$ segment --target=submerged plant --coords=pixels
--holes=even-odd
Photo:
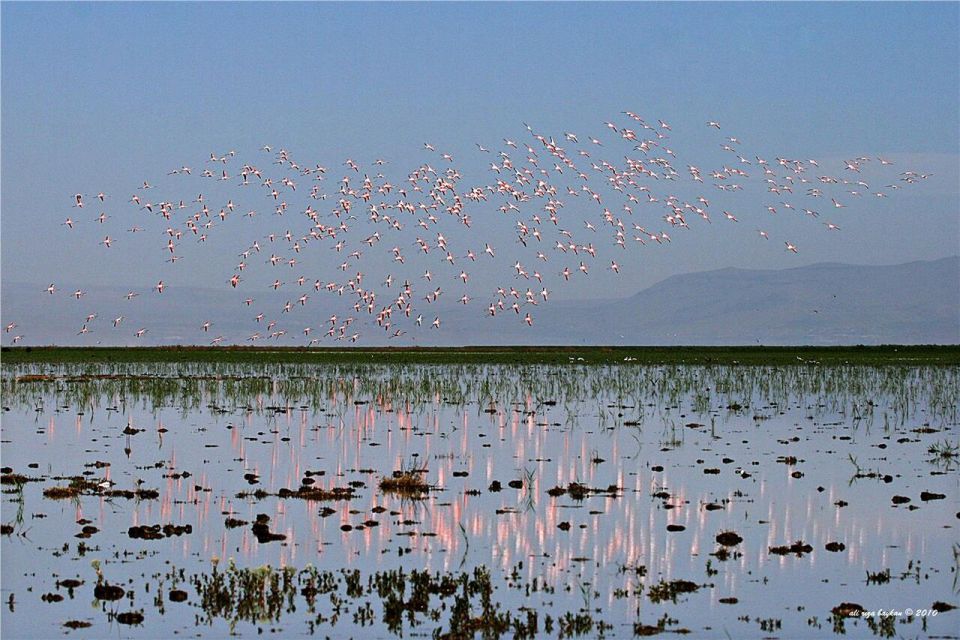
[[[929,462],[949,469],[955,468],[960,460],[960,443],[951,443],[946,440],[929,445],[927,450]]]

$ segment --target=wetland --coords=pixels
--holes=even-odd
[[[2,360],[2,637],[305,637],[622,637],[687,634],[691,637],[957,637],[960,596],[960,492],[960,357],[953,347],[833,349],[578,349],[374,350],[4,349]]]

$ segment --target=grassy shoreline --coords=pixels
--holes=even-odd
[[[373,363],[418,364],[564,364],[572,362],[591,364],[648,364],[795,365],[799,364],[888,366],[896,365],[960,366],[960,345],[885,345],[825,347],[794,346],[782,347],[636,347],[572,346],[540,347],[506,346],[356,348],[228,347],[173,346],[167,347],[3,347],[0,353],[0,365],[54,363],[233,363],[298,363],[302,364]]]

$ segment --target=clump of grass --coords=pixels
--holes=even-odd
[[[890,582],[891,578],[891,570],[887,568],[882,571],[874,572],[867,571],[867,575],[866,580],[867,584],[884,584]]]
[[[955,465],[960,461],[960,443],[954,443],[944,440],[944,441],[932,444],[928,448],[927,452],[930,457],[929,461],[934,464]]]
[[[34,478],[11,472],[9,473],[3,473],[0,477],[0,484],[5,485],[11,485],[15,487],[21,487],[28,482],[37,481],[41,480],[38,478]]]
[[[634,574],[640,577],[645,577],[647,573],[647,569],[646,565],[639,565],[621,564],[618,569],[618,573],[625,574]]]
[[[80,492],[78,488],[72,486],[64,487],[57,486],[55,487],[50,487],[43,490],[43,496],[55,500],[64,499],[70,499],[79,496]]]
[[[678,595],[696,592],[702,586],[691,581],[683,580],[675,580],[671,581],[663,581],[650,587],[648,591],[648,596],[654,604],[666,601],[676,602]]]
[[[319,487],[307,486],[301,486],[295,491],[284,488],[280,489],[277,495],[281,498],[297,498],[305,500],[318,501],[326,501],[349,500],[355,497],[355,492],[353,488],[349,487],[333,487],[329,489],[324,489]]]
[[[415,461],[401,465],[401,470],[394,471],[391,476],[382,478],[379,484],[380,490],[386,493],[395,493],[405,497],[415,497],[427,493],[432,487],[422,478],[427,472],[426,463],[418,465]]]
[[[81,477],[75,477],[70,479],[70,484],[65,487],[61,486],[49,487],[43,490],[43,496],[55,500],[66,499],[74,499],[84,493],[91,493],[95,492],[100,488],[97,483]]]

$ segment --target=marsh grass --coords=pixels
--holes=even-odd
[[[231,634],[241,633],[244,625],[277,625],[284,616],[298,610],[305,610],[309,634],[321,631],[328,633],[342,623],[366,626],[379,618],[391,633],[403,637],[405,628],[415,629],[424,625],[432,626],[434,638],[495,638],[510,636],[520,640],[538,637],[541,629],[538,613],[522,609],[514,612],[494,598],[497,587],[488,568],[480,566],[468,572],[446,573],[401,569],[381,571],[365,576],[357,569],[320,570],[310,566],[300,570],[290,567],[277,568],[270,566],[239,568],[231,561],[223,571],[215,564],[211,572],[185,576],[175,572],[161,579],[188,582],[197,596],[198,624],[212,626],[221,619],[228,624]],[[603,623],[591,618],[589,628],[610,628]],[[575,616],[566,621],[572,632],[577,621]]]
[[[952,443],[946,440],[942,440],[929,446],[927,450],[929,462],[935,464],[951,469],[955,468],[960,460],[960,443]]]
[[[394,493],[406,498],[420,497],[429,492],[433,487],[424,480],[424,476],[428,473],[426,462],[419,464],[414,460],[401,464],[401,469],[394,471],[391,476],[381,478],[379,485],[380,490],[385,493]]]
[[[633,362],[626,364],[513,364],[475,363],[441,365],[424,363],[370,364],[357,357],[352,361],[314,365],[294,362],[208,362],[66,361],[57,362],[4,360],[0,384],[5,406],[33,408],[38,398],[49,398],[58,407],[80,407],[89,412],[138,404],[151,408],[178,407],[183,413],[206,408],[223,413],[239,409],[261,415],[282,415],[296,409],[330,412],[342,417],[349,406],[374,401],[380,406],[401,407],[412,412],[442,404],[475,405],[482,411],[542,411],[558,405],[567,409],[568,423],[580,417],[574,410],[584,397],[596,398],[599,406],[614,406],[638,415],[620,416],[605,410],[597,413],[603,427],[638,426],[653,418],[667,425],[675,422],[673,409],[687,406],[699,417],[728,407],[759,406],[761,400],[770,406],[787,406],[803,400],[817,413],[837,412],[849,416],[855,429],[881,419],[885,428],[900,425],[923,407],[930,421],[945,424],[960,419],[960,371],[958,367],[890,362],[883,366],[837,365],[644,364]],[[666,429],[665,441],[678,447],[682,442],[682,428]],[[884,398],[883,416],[875,415],[875,399]]]
[[[93,494],[99,492],[100,487],[97,483],[78,476],[70,479],[70,483],[66,486],[55,486],[44,489],[42,493],[44,497],[55,500],[68,499],[76,499],[83,494]]]
[[[748,364],[720,361],[684,363],[669,360],[616,363],[597,358],[594,362],[498,362],[467,359],[467,364],[418,361],[371,363],[358,356],[314,364],[305,356],[257,352],[220,360],[3,361],[2,375],[3,404],[23,407],[27,422],[34,421],[31,411],[86,414],[81,420],[98,425],[104,411],[153,410],[229,414],[230,428],[245,429],[243,420],[258,415],[278,437],[300,418],[305,434],[329,428],[331,440],[346,435],[354,414],[404,413],[414,435],[438,435],[435,418],[453,410],[456,419],[476,411],[470,434],[529,420],[534,434],[548,438],[578,430],[633,442],[626,453],[603,443],[604,462],[591,436],[570,469],[548,493],[570,497],[548,502],[548,509],[585,507],[568,502],[619,496],[630,504],[633,492],[626,481],[607,487],[592,474],[620,464],[618,457],[641,461],[644,442],[654,445],[662,427],[662,444],[691,447],[707,437],[728,438],[732,422],[748,431],[775,428],[778,414],[802,410],[811,421],[827,415],[826,428],[842,437],[876,424],[910,437],[915,457],[955,463],[959,446],[947,441],[932,443],[930,433],[950,433],[960,406],[960,369],[921,360],[891,360],[879,365],[830,361],[777,364],[774,359]],[[600,636],[606,628],[596,616],[593,591],[581,610],[535,609],[508,610],[498,605],[483,574],[378,573],[362,579],[357,571],[325,572],[262,568],[232,568],[197,577],[189,596],[202,625],[228,620],[232,628],[242,622],[270,627],[306,609],[312,630],[327,631],[342,617],[363,626],[382,620],[389,630],[429,637],[418,624],[435,627],[435,637],[535,637],[540,634]],[[411,501],[405,509],[432,510],[427,462],[390,458],[378,469],[363,470],[381,492]],[[532,510],[547,486],[549,466],[516,467],[533,461],[518,459],[497,473],[517,472],[510,487],[523,490],[517,501]],[[354,489],[311,487],[238,494],[252,499],[295,498],[307,500],[349,500]],[[486,551],[484,534],[457,521],[463,549],[460,569]],[[651,602],[666,606],[699,585],[678,581],[650,586]],[[63,476],[51,490],[68,492],[56,499],[117,493],[100,487],[79,486]],[[645,595],[645,567],[625,567],[635,597]],[[444,446],[441,453],[428,449],[435,466],[453,465],[459,457]],[[11,491],[34,479],[10,471],[2,476]],[[882,479],[880,472],[864,469],[852,454],[849,459],[857,477]],[[782,546],[782,553],[808,554],[805,544]],[[734,569],[708,562],[708,577]],[[666,622],[655,627],[639,626],[640,634],[668,631]],[[742,555],[721,549],[714,556],[719,560]],[[922,422],[924,439],[906,432]],[[721,532],[725,542],[739,544],[728,532]]]

